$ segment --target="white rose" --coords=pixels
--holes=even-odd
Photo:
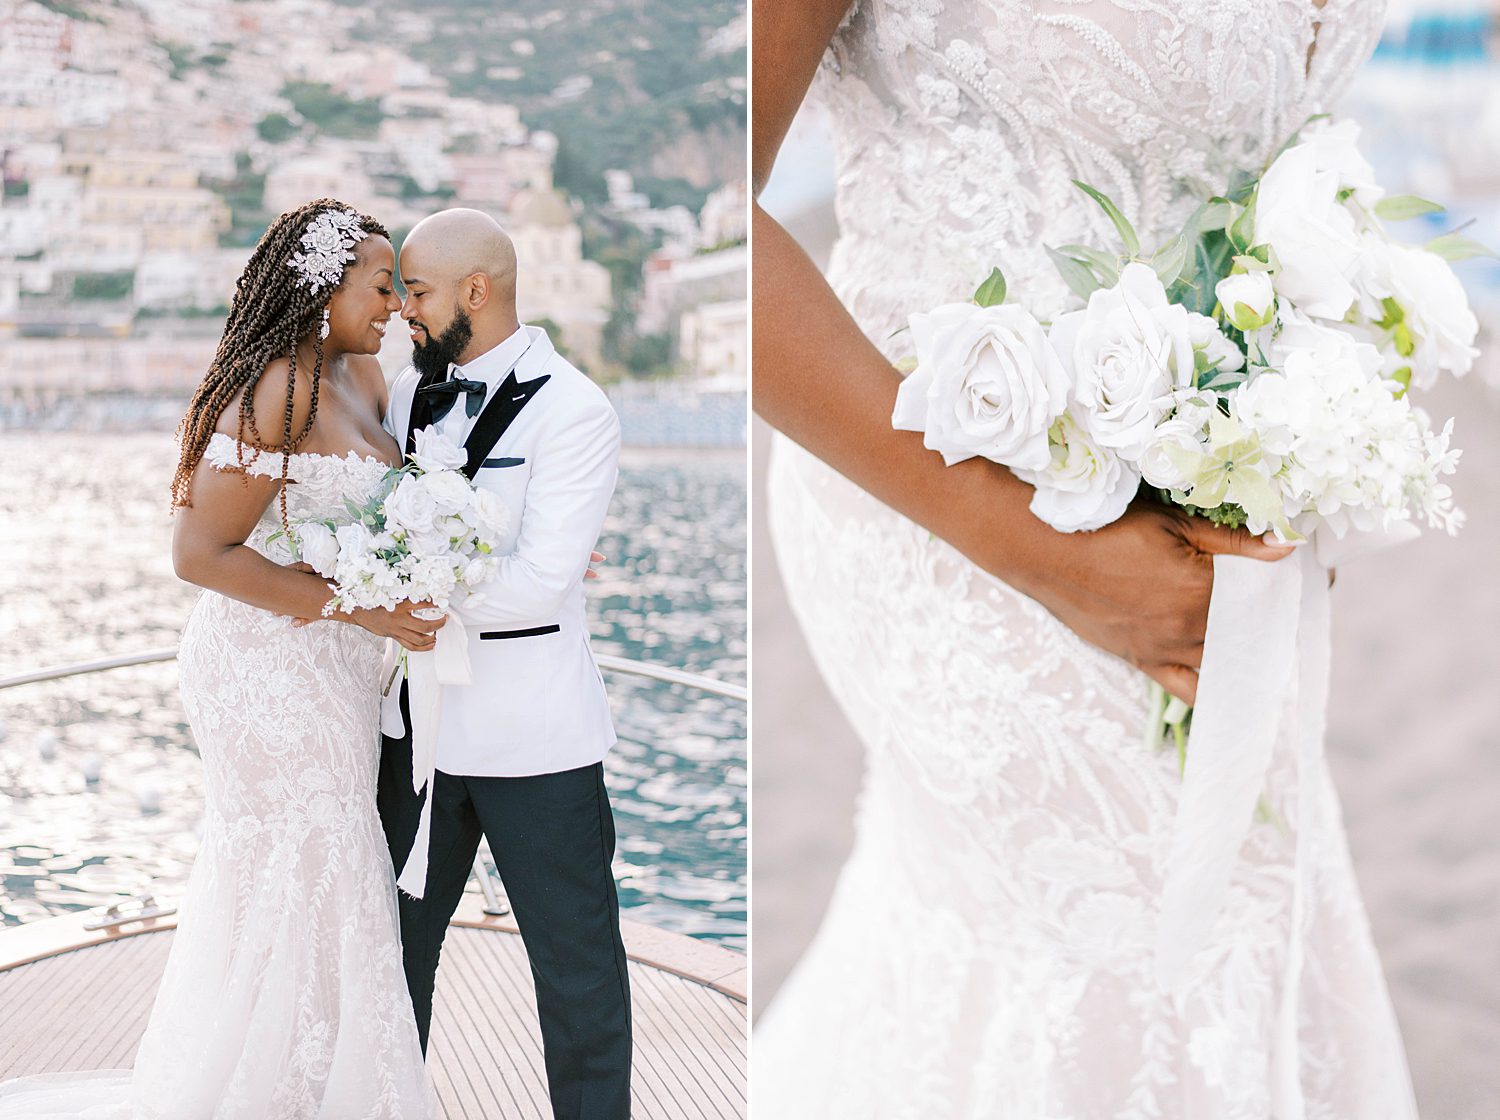
[[[970,304],[952,304],[909,317],[919,365],[899,388],[892,424],[899,429],[924,432],[924,446],[941,453],[949,466],[978,455],[1015,469],[1042,469],[1050,460],[1047,431],[1066,405],[1067,381],[1064,369],[1035,317],[1015,304],[983,308]]]
[[[430,533],[439,513],[436,503],[427,488],[421,485],[422,476],[405,475],[385,500],[384,507],[388,525],[393,524],[405,530],[412,535]]]
[[[454,470],[440,470],[423,473],[416,478],[415,483],[431,500],[439,513],[446,515],[454,514],[468,506],[472,499],[473,487],[464,475]]]
[[[1140,481],[1140,474],[1116,453],[1100,444],[1070,412],[1065,412],[1054,425],[1051,435],[1051,464],[1043,471],[1016,471],[1017,475],[1037,488],[1029,508],[1033,514],[1058,531],[1069,532],[1097,529],[1119,518],[1135,495]]]
[[[1283,152],[1265,173],[1256,191],[1253,244],[1269,246],[1274,254],[1273,286],[1278,296],[1290,301],[1306,314],[1335,321],[1342,320],[1357,295],[1350,281],[1360,252],[1360,230],[1353,214],[1337,197],[1341,187],[1338,172],[1319,167],[1319,151],[1305,142]]]
[[[1368,211],[1384,196],[1384,190],[1378,185],[1373,167],[1358,149],[1359,126],[1348,120],[1335,123],[1322,119],[1301,130],[1299,144],[1311,148],[1316,168],[1336,175],[1340,189],[1352,190],[1357,203]]]
[[[1193,348],[1197,353],[1194,366],[1226,372],[1239,371],[1245,365],[1245,356],[1238,346],[1225,335],[1215,320],[1194,312],[1188,312],[1188,333]]]
[[[494,548],[509,531],[511,524],[511,511],[502,499],[492,492],[483,488],[475,488],[472,504],[466,513],[486,544]]]
[[[1143,452],[1175,389],[1191,383],[1194,364],[1193,321],[1185,307],[1169,304],[1159,278],[1149,266],[1134,261],[1126,266],[1114,288],[1098,290],[1091,295],[1086,309],[1061,316],[1052,329],[1053,344],[1073,372],[1074,396],[1099,444],[1132,461]]]
[[[1207,442],[1207,409],[1184,410],[1179,408],[1178,413],[1158,426],[1138,465],[1145,480],[1153,486],[1169,490],[1185,490],[1193,482],[1182,468],[1183,458],[1182,451],[1203,453]]]
[[[1462,377],[1471,367],[1478,353],[1473,345],[1479,328],[1463,287],[1447,261],[1424,249],[1395,243],[1374,235],[1367,238],[1357,281],[1361,294],[1361,311],[1372,322],[1386,318],[1382,300],[1391,299],[1402,309],[1405,334],[1397,327],[1396,349],[1406,349],[1414,386],[1427,389],[1443,372]]]
[[[467,463],[467,454],[460,445],[442,434],[435,425],[430,425],[415,433],[415,449],[411,457],[422,471],[429,472],[460,469]]]
[[[1263,326],[1270,322],[1274,315],[1275,293],[1270,276],[1266,272],[1256,271],[1227,276],[1216,285],[1215,294],[1226,315],[1236,328],[1242,331],[1250,331]]]
[[[337,529],[335,535],[338,548],[338,555],[340,566],[347,562],[362,561],[373,552],[371,534],[361,522],[353,522],[341,526]]]
[[[335,570],[340,550],[339,542],[333,531],[323,522],[309,522],[299,527],[296,533],[300,559],[312,566],[317,573],[326,578],[331,578]]]
[[[465,563],[460,576],[460,582],[467,588],[476,588],[488,581],[493,576],[496,566],[495,560],[487,557],[477,557]]]

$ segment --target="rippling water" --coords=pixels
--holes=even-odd
[[[201,807],[201,769],[178,695],[175,663],[116,670],[0,691],[0,923],[12,924],[102,904],[150,889],[177,896],[195,852]],[[9,559],[0,593],[0,675],[173,645],[198,591],[176,580],[170,566],[166,486],[176,456],[169,436],[159,433],[95,434],[0,432],[0,531]],[[620,742],[605,763],[620,836],[616,870],[630,918],[744,948],[746,926],[746,714],[743,704],[637,678],[607,675]],[[743,453],[628,451],[600,547],[610,559],[589,591],[594,649],[744,683],[746,667],[746,498]]]

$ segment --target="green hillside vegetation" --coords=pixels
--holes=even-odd
[[[297,114],[322,132],[332,136],[347,139],[367,139],[376,136],[383,116],[378,99],[354,100],[322,83],[294,81],[285,84],[281,92],[292,104]]]
[[[746,51],[711,51],[708,43],[744,10],[739,0],[704,0],[688,4],[657,0],[596,0],[583,7],[561,7],[547,0],[517,0],[500,6],[477,0],[436,0],[423,9],[434,18],[434,34],[425,42],[404,44],[408,52],[446,77],[453,95],[515,103],[527,125],[559,136],[556,184],[574,196],[596,203],[604,198],[603,171],[609,168],[629,169],[655,205],[683,204],[698,209],[716,179],[740,173],[742,169],[715,169],[718,175],[674,174],[660,163],[663,149],[681,144],[685,133],[719,138],[721,148],[743,151]],[[361,38],[378,37],[378,29],[396,0],[377,0],[369,6]]]

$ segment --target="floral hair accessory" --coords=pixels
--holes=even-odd
[[[346,263],[356,260],[351,248],[367,236],[367,232],[360,227],[361,217],[354,210],[329,208],[319,213],[312,219],[300,240],[304,248],[288,260],[287,265],[298,272],[298,283],[316,293],[325,287],[337,285],[341,279]]]

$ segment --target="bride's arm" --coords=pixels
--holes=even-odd
[[[191,482],[191,505],[176,511],[173,538],[173,569],[181,579],[257,607],[287,616],[317,619],[332,593],[325,578],[271,561],[245,544],[263,513],[278,496],[280,478],[218,469],[200,460]],[[442,624],[410,618],[411,603],[395,611],[359,610],[334,616],[382,635],[395,638],[411,649],[432,649],[432,632]],[[272,366],[259,380],[253,402],[263,436],[270,440],[280,437],[288,376],[283,362]],[[304,393],[301,379],[294,402],[293,431],[300,430],[310,411],[310,393]],[[237,434],[238,400],[229,406],[219,421],[218,430],[233,437]]]
[[[1028,512],[1032,489],[1000,465],[978,458],[947,468],[939,454],[924,449],[921,434],[894,430],[890,424],[900,375],[865,336],[795,240],[755,202],[753,209],[754,408],[763,418],[864,489],[954,546],[975,564],[1036,599],[1081,637],[1134,663],[1177,696],[1193,699],[1212,583],[1212,553],[1229,552],[1270,560],[1289,554],[1242,532],[1223,529],[1155,504],[1137,503],[1117,522],[1093,533],[1059,534]],[[829,41],[848,8],[848,0],[757,0],[753,48],[752,167],[757,197]]]

